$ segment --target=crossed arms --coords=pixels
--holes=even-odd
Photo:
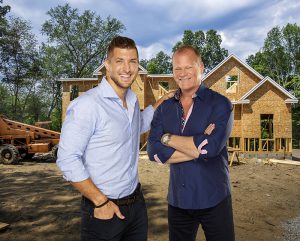
[[[147,149],[150,160],[162,163],[176,163],[188,161],[196,159],[209,159],[219,155],[226,144],[232,128],[233,120],[233,115],[231,103],[229,101],[225,101],[215,106],[210,117],[209,122],[214,124],[209,124],[204,133],[191,136],[186,136],[172,135],[167,146],[161,143],[161,138],[165,133],[163,126],[163,117],[164,113],[161,105],[155,112],[151,125],[151,130],[149,136]],[[199,121],[201,121],[201,117],[199,117]]]

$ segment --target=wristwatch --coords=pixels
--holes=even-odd
[[[170,140],[172,135],[168,133],[164,134],[161,138],[161,143],[167,146],[168,146],[168,144]]]

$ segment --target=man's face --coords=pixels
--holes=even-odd
[[[106,72],[107,70],[108,79],[110,78],[118,88],[126,89],[129,88],[135,79],[138,73],[138,64],[139,66],[137,51],[134,49],[130,49],[114,48],[113,51],[105,62]]]
[[[186,50],[184,51],[179,53],[175,53],[173,57],[173,75],[176,82],[182,91],[196,91],[198,88],[200,84],[201,78],[203,71],[203,63],[202,65],[194,52],[190,50]]]

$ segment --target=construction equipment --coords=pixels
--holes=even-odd
[[[43,128],[14,121],[8,119],[0,116],[0,162],[7,164],[11,164],[17,162],[24,157],[32,157],[36,153],[43,153],[52,152],[52,157],[56,160],[57,156],[58,142],[59,144],[60,133]]]

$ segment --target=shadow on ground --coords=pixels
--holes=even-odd
[[[296,161],[300,161],[300,149],[294,149],[292,155],[292,160]]]
[[[44,163],[41,161],[38,163],[24,161],[12,167],[0,165],[1,172],[0,175],[0,222],[10,223],[10,227],[4,231],[0,232],[0,240],[13,241],[34,241],[47,240],[64,241],[68,240],[73,241],[80,240],[80,196],[77,191],[73,189],[71,185],[64,180],[54,164]],[[162,225],[154,222],[154,219],[162,218],[166,218],[165,204],[161,199],[155,198],[146,199],[149,217],[149,229],[157,234],[166,233],[167,229],[166,224]],[[145,197],[149,196],[153,190],[150,185],[143,185]],[[40,168],[36,172],[30,170],[38,165]],[[19,171],[21,166],[26,171]],[[53,166],[49,171],[49,165]]]

